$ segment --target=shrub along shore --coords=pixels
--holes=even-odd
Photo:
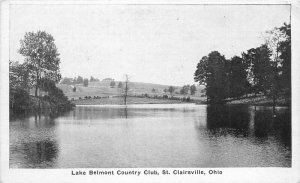
[[[68,111],[72,109],[75,105],[65,98],[54,97],[52,96],[37,97],[31,96],[27,93],[23,91],[22,96],[17,96],[19,95],[15,93],[9,95],[13,95],[15,101],[11,100],[10,107],[10,117],[14,118],[15,117],[22,115],[38,114],[46,114],[54,116],[58,115],[66,111]],[[9,97],[12,98],[12,96]]]

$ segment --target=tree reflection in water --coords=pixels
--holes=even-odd
[[[274,111],[276,112],[276,116],[274,116],[274,112],[271,110],[267,108],[263,107],[262,107],[255,111],[254,123],[255,135],[255,136],[260,138],[261,139],[266,139],[271,136],[282,142],[285,146],[290,147],[291,147],[291,115],[290,110],[282,110]]]
[[[257,140],[261,142],[268,139],[270,137],[275,138],[289,148],[291,147],[291,116],[290,109],[286,108],[278,108],[274,111],[273,112],[272,107],[257,107],[234,105],[218,105],[214,106],[207,106],[207,129],[210,135],[216,136],[227,135],[232,135],[236,137],[242,137],[253,136]],[[274,117],[274,112],[277,114]]]
[[[157,167],[161,166],[180,167],[190,166],[194,167],[255,167],[260,166],[277,167],[291,167],[291,121],[289,108],[276,108],[276,117],[273,118],[272,107],[258,107],[233,105],[217,106],[196,105],[190,106],[165,106],[141,105],[139,106],[81,106],[77,106],[72,112],[55,119],[44,116],[33,116],[10,122],[10,168],[41,168],[94,167],[131,167],[135,166],[146,167]]]
[[[225,135],[229,133],[230,134],[236,136],[248,136],[249,130],[248,131],[249,125],[249,121],[250,117],[249,113],[245,107],[237,106],[215,105],[211,106],[207,106],[207,128],[210,133],[214,135]]]
[[[14,135],[20,135],[19,138],[14,138],[14,145],[10,147],[10,159],[14,159],[21,163],[15,162],[12,168],[16,166],[16,164],[18,168],[38,168],[53,167],[56,159],[58,155],[58,150],[59,148],[56,139],[55,130],[57,126],[55,122],[56,118],[54,117],[42,115],[35,115],[21,120],[17,123],[14,124]],[[21,152],[22,156],[16,156]]]
[[[26,155],[26,157],[27,165],[31,166],[35,168],[41,168],[45,166],[50,167],[52,167],[53,164],[55,159],[56,159],[58,152],[58,147],[56,142],[52,141],[37,141],[39,142],[35,142],[25,143],[23,144],[23,148]]]

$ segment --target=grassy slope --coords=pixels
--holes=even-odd
[[[106,96],[118,96],[122,95],[122,89],[117,88],[117,84],[120,82],[116,81],[116,86],[115,88],[111,88],[109,82],[104,82],[100,81],[102,82],[89,82],[89,83],[88,87],[84,87],[82,84],[76,84],[76,92],[72,92],[72,86],[70,85],[63,84],[59,84],[56,86],[63,90],[66,96],[70,99],[75,98],[73,99],[78,99],[79,97],[83,98],[86,96],[91,96],[92,98],[95,96],[103,97]],[[128,92],[132,95],[139,95],[147,93],[148,95],[152,96],[156,95],[160,96],[164,95],[163,89],[170,87],[166,85],[153,84],[149,83],[132,82],[130,83],[129,84],[130,92]],[[201,95],[200,90],[204,88],[202,86],[198,86],[195,96],[191,97],[196,99],[200,98],[204,98],[199,96]],[[175,86],[176,90],[178,93],[181,87]],[[182,95],[174,94],[174,96],[183,97]],[[157,91],[153,92],[152,91],[153,87]]]
[[[93,99],[89,99],[77,100],[73,101],[74,104],[79,105],[119,105],[123,105],[124,103],[124,101],[122,97],[116,97],[114,98],[109,98]],[[163,99],[147,98],[132,97],[128,97],[127,100],[127,104],[166,104],[179,103],[183,103],[182,101],[178,100]]]
[[[70,99],[74,98],[75,100],[81,97],[82,99],[86,96],[91,96],[92,98],[95,96],[103,97],[112,96],[118,96],[122,95],[122,89],[116,88],[111,88],[109,82],[101,82],[90,82],[88,87],[84,87],[81,83],[76,85],[77,91],[73,92],[71,85],[59,84],[56,86],[62,89],[66,96]],[[161,96],[166,94],[162,91],[170,86],[166,85],[162,85],[156,84],[135,82],[131,82],[129,85],[131,95],[139,95],[147,93],[148,95],[153,97],[154,95]],[[255,96],[257,97],[252,96],[239,99],[235,100],[228,100],[227,103],[230,104],[240,104],[261,105],[265,105],[272,106],[272,101],[271,99],[261,95]],[[73,102],[76,104],[123,104],[122,98],[105,98],[103,99],[89,99],[77,101]],[[177,103],[181,101],[149,98],[135,98],[131,97],[128,101],[129,104],[133,104],[156,103]],[[197,86],[197,90],[195,95],[190,98],[195,100],[199,103],[205,102],[207,97],[201,97],[201,92],[199,91],[203,89],[203,86]],[[281,106],[285,106],[289,105],[290,101],[283,98],[279,98],[276,105]],[[176,90],[175,91],[179,92],[182,87],[175,86]],[[181,98],[185,96],[177,94],[173,96]],[[116,80],[116,86],[120,83]],[[157,91],[152,92],[153,87]]]
[[[226,102],[229,104],[244,104],[255,105],[268,106],[272,106],[273,104],[273,103],[272,99],[262,95],[257,95],[259,96],[253,97],[255,96],[242,98],[240,99],[233,100]],[[276,99],[276,105],[279,106],[286,106],[290,105],[290,99],[286,99],[282,97],[278,97],[280,98]]]

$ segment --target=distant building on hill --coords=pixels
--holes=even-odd
[[[110,78],[106,78],[101,81],[105,82],[109,82],[114,81],[114,79]]]

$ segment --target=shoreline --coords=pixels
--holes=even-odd
[[[206,105],[210,105],[205,102],[207,101],[199,100],[194,100],[192,99],[188,102],[177,99],[172,99],[152,98],[128,97],[127,105],[146,104],[185,104]],[[271,99],[266,97],[267,96],[257,96],[255,97],[247,97],[239,99],[229,100],[228,100],[223,104],[226,105],[245,105],[273,107],[273,104]],[[76,106],[101,105],[119,106],[123,105],[124,107],[124,102],[122,98],[103,98],[101,99],[86,99],[76,100],[70,101]],[[291,107],[290,102],[291,99],[279,98],[276,101],[276,107]]]
[[[268,106],[272,107],[273,106],[273,102],[272,99],[262,95],[258,96],[247,97],[233,100],[228,100],[227,99],[226,104],[235,105],[245,105],[262,106]],[[276,99],[276,107],[291,107],[291,100],[290,98],[286,98],[280,97]]]
[[[126,106],[127,105],[144,104],[181,104],[196,103],[192,101],[188,102],[186,102],[181,100],[175,99],[171,99],[153,98],[149,98],[143,97],[145,98],[137,97],[128,97]],[[123,98],[115,97],[117,98],[110,98],[92,99],[87,99],[75,100],[71,101],[73,104],[78,105],[124,105],[124,101]]]

